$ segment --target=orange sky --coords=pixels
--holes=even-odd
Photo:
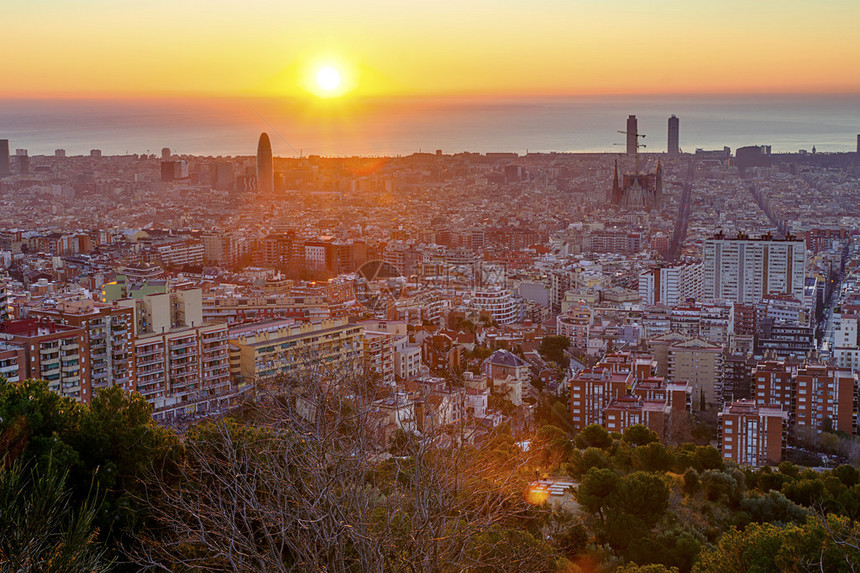
[[[344,75],[344,91],[358,95],[530,95],[534,94],[738,92],[860,92],[860,50],[856,50],[856,26],[860,19],[860,3],[855,0],[804,1],[618,0],[489,0],[414,2],[317,0],[302,6],[287,1],[155,0],[144,2],[32,0],[6,3],[0,25],[5,52],[0,61],[0,97],[203,95],[210,96],[256,95],[311,96],[317,91],[312,79],[320,65],[336,66]]]

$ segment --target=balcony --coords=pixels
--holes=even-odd
[[[164,348],[159,345],[158,347],[141,347],[144,349],[139,349],[136,353],[137,356],[140,357],[148,356],[164,352]]]

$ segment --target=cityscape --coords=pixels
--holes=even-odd
[[[4,571],[481,571],[612,572],[855,571],[860,564],[860,435],[860,128],[856,114],[814,133],[802,128],[782,141],[698,147],[706,110],[684,106],[659,118],[637,111],[636,93],[630,91],[625,112],[589,127],[602,136],[593,151],[471,149],[468,132],[451,124],[453,147],[385,153],[307,153],[289,129],[259,113],[242,128],[249,139],[215,144],[244,154],[206,155],[150,141],[161,152],[114,153],[124,131],[106,120],[93,131],[53,139],[53,153],[31,151],[26,125],[0,121],[0,568]],[[413,97],[346,52],[291,67],[285,96],[308,98],[302,121],[322,132],[349,115],[349,102],[365,96]],[[12,68],[17,88],[0,91],[0,103],[51,97],[123,99],[98,76],[53,88]],[[438,85],[457,97],[517,94],[507,73],[475,79],[445,58],[406,41],[422,70],[438,58],[451,66]],[[746,92],[850,94],[860,88],[807,69],[813,91],[795,90],[775,67],[758,77],[744,61],[735,71]],[[584,71],[580,92],[560,82],[556,93],[615,93],[616,86]],[[393,59],[388,68],[424,97],[439,96]],[[529,93],[555,93],[549,71],[537,79],[513,57],[509,65],[541,88]],[[143,95],[146,66],[119,89]],[[206,94],[228,94],[217,78],[199,77]],[[163,88],[181,92],[190,80],[164,73]],[[352,15],[384,32],[394,26],[387,10],[377,23]],[[691,86],[713,78],[687,69]],[[806,148],[786,149],[791,137],[811,142]],[[93,136],[88,154],[76,149],[84,136]],[[720,93],[719,84],[701,83],[703,93]],[[107,54],[102,74],[118,73]]]

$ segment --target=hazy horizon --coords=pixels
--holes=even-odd
[[[85,154],[98,147],[108,154],[155,152],[165,146],[183,155],[252,155],[256,138],[262,130],[270,133],[275,155],[399,155],[442,148],[444,153],[500,151],[617,152],[626,116],[636,114],[641,132],[647,135],[645,152],[665,151],[666,121],[672,113],[681,118],[681,149],[686,150],[768,144],[777,152],[791,152],[816,146],[817,151],[854,151],[860,124],[860,97],[840,94],[675,95],[650,95],[507,97],[361,97],[323,105],[300,98],[222,98],[103,99],[81,98],[5,99],[0,111],[0,138],[10,139],[11,147],[28,149],[32,155],[50,154],[59,147],[71,154]]]

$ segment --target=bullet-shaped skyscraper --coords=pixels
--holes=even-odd
[[[256,158],[257,164],[257,188],[259,192],[272,194],[274,190],[274,183],[273,160],[271,144],[267,133],[263,132],[259,139]]]
[[[638,124],[637,119],[635,115],[628,115],[626,134],[627,138],[626,142],[627,154],[637,154]]]
[[[671,156],[678,156],[680,151],[679,142],[679,119],[673,114],[668,120],[668,154]]]

